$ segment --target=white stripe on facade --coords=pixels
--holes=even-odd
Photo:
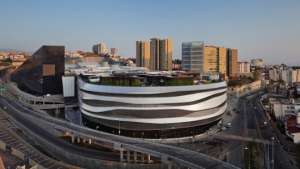
[[[80,103],[82,108],[88,111],[97,113],[102,112],[116,110],[120,109],[125,110],[169,110],[176,109],[190,111],[197,111],[214,108],[225,102],[227,99],[227,95],[225,92],[223,95],[215,97],[205,101],[191,105],[179,106],[169,106],[149,107],[127,107],[123,106],[105,107],[98,107],[89,105],[84,103]]]
[[[80,91],[80,98],[87,100],[98,100],[115,102],[119,102],[133,104],[159,104],[178,103],[186,103],[196,101],[210,96],[219,93],[225,92],[228,89],[222,89],[218,90],[212,91],[207,92],[191,94],[183,95],[183,96],[163,97],[136,97],[108,96],[103,96],[87,93],[83,92],[85,91]]]

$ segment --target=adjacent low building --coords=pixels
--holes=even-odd
[[[94,45],[93,45],[92,49],[95,54],[100,55],[105,55],[109,54],[109,50],[106,44],[102,42],[103,43],[101,43]]]
[[[250,63],[248,62],[238,62],[239,68],[238,74],[241,76],[243,75],[247,75],[251,73],[250,70]]]
[[[291,115],[286,117],[285,126],[285,132],[288,137],[293,140],[293,142],[297,144],[300,143],[300,116],[299,114],[297,115]]]
[[[288,115],[297,115],[300,111],[300,104],[297,100],[296,103],[294,99],[290,99],[276,98],[271,98],[273,97],[269,98],[269,101],[271,113],[277,120],[284,121],[285,117]]]
[[[61,78],[64,73],[65,64],[65,50],[64,46],[43,46],[13,72],[11,78],[18,86],[22,90],[34,95],[61,94],[62,92],[62,82]]]
[[[259,58],[255,58],[257,59],[251,59],[251,66],[254,67],[260,67],[260,68],[264,66],[264,63],[263,59]]]

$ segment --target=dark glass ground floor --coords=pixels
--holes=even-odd
[[[213,126],[217,124],[220,120],[220,118],[218,118],[205,125],[200,125],[191,127],[181,128],[172,129],[154,130],[145,130],[134,128],[133,130],[125,129],[121,129],[123,124],[119,122],[119,127],[113,128],[115,127],[110,127],[93,118],[86,116],[82,114],[83,125],[84,125],[90,128],[110,133],[114,134],[119,135],[130,137],[140,138],[157,139],[176,138],[185,137],[202,134],[203,133]]]

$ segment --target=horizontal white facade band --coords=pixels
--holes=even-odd
[[[163,97],[136,97],[108,96],[104,96],[87,93],[83,91],[80,91],[80,97],[81,99],[90,100],[99,100],[104,101],[119,102],[131,104],[163,104],[186,103],[195,101],[206,98],[215,94],[221,93],[227,91],[227,89],[219,89],[219,90],[204,92],[179,96]]]
[[[176,106],[169,106],[149,107],[136,107],[124,106],[104,107],[98,107],[89,105],[81,102],[79,106],[86,110],[92,112],[99,113],[103,112],[104,113],[107,111],[117,110],[121,109],[122,110],[170,110],[174,109],[179,110],[193,111],[197,111],[214,108],[220,105],[226,101],[227,99],[227,95],[225,92],[223,95],[211,98],[211,99],[198,103],[192,105]]]
[[[225,104],[218,110],[214,113],[197,117],[180,117],[162,118],[128,118],[110,117],[98,115],[93,114],[86,111],[85,110],[81,110],[83,114],[87,115],[87,116],[96,118],[101,119],[109,120],[114,121],[133,122],[142,123],[161,124],[167,124],[178,123],[191,122],[203,120],[208,119],[222,115],[224,113],[225,113],[227,106],[227,104]]]
[[[79,84],[79,88],[85,90],[85,91],[96,92],[104,93],[121,94],[159,94],[175,92],[192,91],[205,90],[217,88],[226,87],[227,85],[225,81],[221,82],[214,83],[208,84],[193,85],[185,86],[153,86],[139,87],[119,86],[111,86],[105,85],[93,84],[85,82],[79,78],[78,80]]]

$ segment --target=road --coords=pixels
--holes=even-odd
[[[264,139],[272,140],[272,136],[276,138],[280,133],[276,127],[276,126],[271,125],[271,123],[268,119],[260,103],[259,98],[261,97],[257,96],[250,101],[252,102],[255,109],[253,110],[252,108],[252,112],[253,112],[257,118],[257,120],[259,125],[263,125],[264,121],[268,122],[268,125],[260,130],[261,135],[260,137]],[[283,150],[283,146],[277,142],[275,143],[274,144],[274,168],[279,169],[297,169],[297,168],[293,161],[292,163],[291,157],[292,158],[287,152]],[[285,144],[284,142],[283,145]]]
[[[125,148],[151,154],[151,155],[165,157],[174,161],[184,166],[192,168],[237,168],[237,167],[200,153],[172,146],[154,143],[148,142],[143,140],[114,135],[98,131],[93,130],[64,121],[50,117],[43,116],[38,113],[33,111],[13,102],[9,102],[1,97],[0,99],[0,103],[2,107],[7,105],[7,110],[14,118],[23,123],[26,127],[35,132],[42,137],[46,137],[47,139],[62,147],[64,150],[72,152],[75,151],[80,150],[72,145],[66,143],[53,137],[49,132],[44,131],[40,128],[35,125],[25,117],[27,116],[36,120],[44,123],[50,126],[54,126],[57,128],[64,129],[67,131],[71,131],[78,134],[90,136],[90,138],[94,138],[95,140],[108,141],[113,143],[117,143],[122,144]],[[85,155],[89,156],[93,156],[93,152],[90,152]],[[82,154],[82,151],[78,154]]]
[[[264,151],[267,163],[265,163],[265,168],[286,169],[296,169],[295,165],[291,164],[290,156],[284,151],[282,150],[282,146],[272,141],[272,137],[274,137],[276,128],[274,129],[269,123],[269,121],[259,101],[260,96],[257,92],[256,94],[241,98],[240,103],[241,116],[244,122],[242,135],[247,137],[251,137],[263,140],[269,140],[273,144],[265,144],[260,146],[261,148],[265,148]],[[268,122],[268,124],[264,126],[264,122]],[[274,144],[274,146],[271,145]]]
[[[4,110],[10,113],[9,115],[13,117],[16,120],[20,122],[29,129],[36,134],[42,137],[48,141],[60,147],[62,147],[70,152],[82,155],[82,156],[96,159],[112,161],[116,161],[119,160],[119,155],[115,153],[106,152],[89,149],[74,145],[62,139],[60,139],[51,134],[50,132],[39,127],[37,124],[33,123],[25,117],[23,116],[19,116],[18,114],[14,113],[14,109],[10,106],[9,105],[11,104],[6,104],[8,109]]]
[[[17,128],[15,128],[8,118],[4,115],[3,111],[0,110],[0,140],[4,141],[8,147],[9,146],[10,148],[14,148],[24,153],[31,159],[35,161],[40,165],[48,169],[68,169],[75,168],[75,166],[71,166],[63,163],[54,159],[50,158],[42,153],[34,147],[27,143],[25,139],[24,138],[19,135],[21,135]]]
[[[270,168],[281,169],[297,169],[293,161],[292,163],[291,157],[288,153],[283,150],[283,146],[276,143],[272,147],[272,137],[276,136],[276,133],[280,133],[276,127],[270,125],[264,126],[264,122],[267,121],[268,123],[268,119],[259,101],[260,96],[257,92],[252,95],[247,95],[243,97],[240,97],[236,108],[238,111],[231,113],[231,119],[226,120],[226,117],[224,120],[225,125],[229,122],[231,123],[231,127],[226,130],[221,132],[217,134],[215,138],[223,140],[227,140],[226,144],[222,145],[224,150],[223,153],[227,153],[226,158],[228,162],[236,166],[243,168],[244,166],[244,162],[243,155],[245,150],[244,149],[247,144],[251,139],[251,138],[255,138],[257,143],[258,143],[268,159],[268,164],[264,164],[266,168]],[[271,162],[274,157],[274,163]],[[216,151],[219,150],[215,147]],[[261,159],[262,161],[265,159]]]

